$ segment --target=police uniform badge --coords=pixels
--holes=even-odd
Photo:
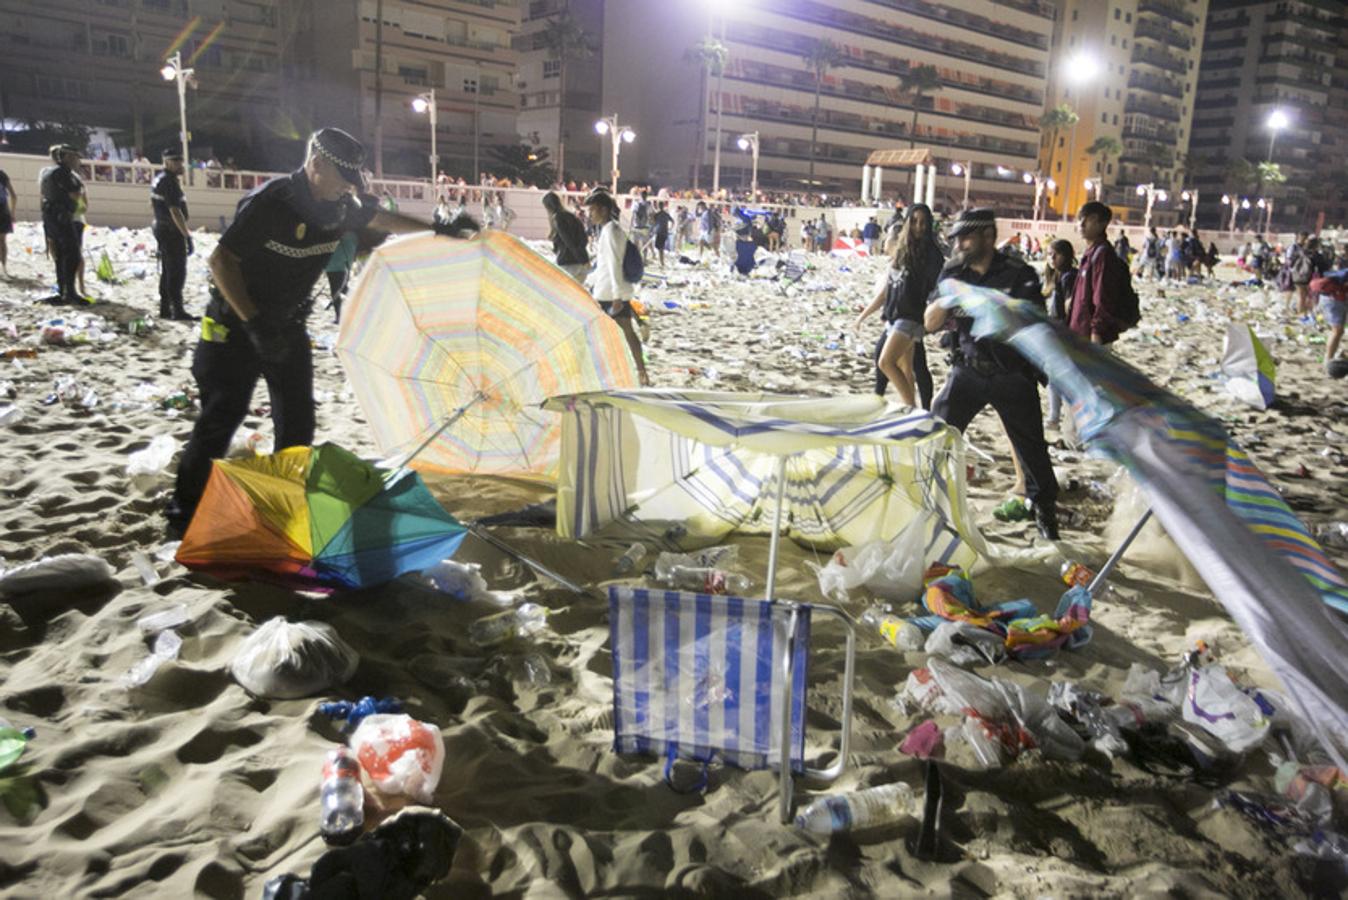
[[[306,223],[302,222],[297,225],[295,234],[296,240],[303,240],[305,236],[307,229]]]

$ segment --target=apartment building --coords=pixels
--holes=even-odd
[[[1190,154],[1206,162],[1198,180],[1204,221],[1227,228],[1231,221],[1231,199],[1238,201],[1237,227],[1258,228],[1263,219],[1258,202],[1273,202],[1273,228],[1314,230],[1322,225],[1343,223],[1348,187],[1343,161],[1348,149],[1348,33],[1344,3],[1333,0],[1212,0],[1198,87],[1198,105]],[[1277,187],[1240,177],[1233,164],[1240,160],[1277,163],[1287,180]]]
[[[520,107],[517,129],[522,140],[533,145],[548,148],[552,163],[571,180],[593,180],[607,177],[608,162],[602,159],[595,139],[594,124],[601,115],[601,77],[603,62],[603,0],[530,0],[522,6],[520,29],[513,43],[518,54],[518,84]],[[582,40],[584,49],[566,53],[566,59],[560,59],[562,48],[548,42],[549,33],[560,23],[569,20],[578,28],[570,34]]]
[[[1192,203],[1182,196],[1192,185],[1186,152],[1194,125],[1198,72],[1209,0],[1061,0],[1062,22],[1055,53],[1048,109],[1067,103],[1080,118],[1076,127],[1048,136],[1044,149],[1045,170],[1056,184],[1051,203],[1056,213],[1069,215],[1087,200],[1099,198],[1110,204],[1124,221],[1136,224],[1144,221],[1149,198],[1152,205],[1151,222],[1164,225],[1188,221]],[[1091,148],[1109,144],[1111,138],[1118,152],[1091,152]]]
[[[736,3],[672,4],[644,0],[605,4],[604,111],[636,129],[637,139],[621,148],[623,178],[658,184],[713,186],[719,113],[721,186],[747,187],[752,176],[750,155],[737,145],[741,134],[759,134],[759,184],[764,190],[859,192],[863,165],[873,150],[929,148],[938,163],[937,204],[957,209],[963,201],[964,178],[951,172],[952,165],[971,165],[970,203],[994,205],[1008,211],[1029,211],[1033,192],[1020,178],[1036,166],[1054,19],[1053,4],[1036,0],[832,0],[742,0]],[[840,46],[844,59],[823,76],[813,180],[809,175],[815,77],[802,58],[819,38]],[[899,78],[921,64],[938,68],[940,87],[920,100],[913,130],[914,98],[899,91]],[[693,47],[710,35],[729,49],[723,77],[710,76],[691,54]],[[889,169],[882,191],[886,196],[908,193],[911,174]]]
[[[179,109],[176,85],[161,78],[160,69],[175,50],[195,70],[196,86],[187,96],[189,128],[194,149],[262,167],[281,164],[287,144],[280,89],[284,50],[278,0],[0,0],[0,117],[12,122],[74,123],[111,134],[114,143],[101,149],[128,160],[136,147],[153,157],[179,140]]]
[[[293,43],[295,77],[289,79],[288,104],[302,132],[318,123],[348,128],[370,146],[371,168],[382,175],[430,176],[431,129],[430,111],[417,111],[413,102],[434,92],[439,171],[471,179],[491,166],[491,146],[517,143],[518,92],[515,86],[517,55],[510,45],[521,15],[518,0],[298,0]]]

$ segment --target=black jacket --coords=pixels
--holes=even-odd
[[[918,259],[912,260],[902,269],[890,269],[887,295],[882,315],[885,322],[903,320],[922,322],[928,299],[935,288],[945,263],[944,257],[935,241],[929,239],[921,246]]]
[[[561,266],[585,264],[589,264],[589,257],[586,249],[587,239],[584,227],[577,216],[562,208],[555,215],[555,224],[551,235],[557,264]]]
[[[952,278],[974,285],[990,288],[1003,292],[1011,297],[1032,302],[1041,309],[1045,308],[1040,279],[1036,272],[1024,262],[997,251],[986,273],[980,274],[971,269],[960,260],[954,260],[941,272],[940,281]],[[953,317],[957,334],[957,363],[969,364],[985,373],[1000,371],[1034,376],[1035,370],[1019,353],[1007,346],[990,339],[975,339],[972,333],[973,319],[958,313]]]

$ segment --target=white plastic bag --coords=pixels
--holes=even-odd
[[[365,717],[348,740],[360,763],[362,771],[376,790],[387,795],[404,795],[424,804],[430,803],[441,775],[445,755],[442,735],[438,727],[420,722],[406,715],[375,714]]]
[[[147,447],[129,455],[127,466],[127,472],[130,477],[156,475],[165,472],[177,450],[177,441],[171,435],[157,435]]]
[[[818,570],[820,589],[824,595],[838,602],[847,602],[849,590],[863,586],[874,595],[888,599],[910,601],[921,593],[926,565],[924,560],[928,529],[927,516],[918,515],[891,542],[876,541],[836,551],[828,564]]]
[[[231,674],[249,692],[260,697],[290,699],[308,696],[341,684],[353,675],[359,663],[358,654],[338,636],[332,626],[319,622],[292,623],[281,617],[276,617],[265,623],[244,640],[231,666]]]
[[[113,579],[113,568],[100,557],[84,554],[61,554],[18,566],[0,573],[0,594],[16,595],[45,590],[72,590],[108,582]]]
[[[942,623],[927,637],[923,648],[925,652],[945,658],[958,665],[977,665],[990,662],[995,664],[1005,660],[1007,653],[1004,638],[996,634],[966,622],[948,621]]]
[[[1246,693],[1233,682],[1222,665],[1210,665],[1193,669],[1189,672],[1188,689],[1182,707],[1182,719],[1197,725],[1217,738],[1232,751],[1239,753],[1261,742],[1267,734],[1272,721],[1272,708],[1264,709],[1258,700],[1263,695]]]
[[[437,591],[465,601],[482,600],[500,604],[503,600],[487,588],[487,584],[480,572],[480,564],[465,564],[446,559],[421,572],[422,577],[426,583]]]

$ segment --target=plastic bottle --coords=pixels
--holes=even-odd
[[[712,567],[674,566],[669,570],[669,583],[676,588],[711,594],[739,594],[748,590],[752,583],[748,577],[737,573],[730,573]]]
[[[639,563],[647,554],[647,549],[643,543],[638,542],[631,545],[621,557],[615,562],[615,572],[619,575],[626,575],[634,571]]]
[[[322,782],[320,790],[320,830],[325,842],[332,845],[343,845],[351,843],[361,834],[364,822],[364,793],[360,778],[360,763],[345,746],[339,746],[327,753],[322,772]]]
[[[1087,587],[1095,576],[1094,572],[1081,563],[1069,560],[1063,563],[1060,572],[1063,582],[1070,586],[1076,586]]]
[[[914,814],[916,809],[915,797],[910,787],[902,782],[864,789],[853,793],[824,796],[817,799],[806,807],[796,818],[797,827],[815,834],[829,834],[869,828],[889,824]]]
[[[0,427],[8,426],[16,423],[23,418],[23,410],[16,405],[0,406]]]
[[[547,610],[537,604],[527,602],[516,608],[510,609],[481,618],[472,623],[469,628],[469,639],[479,647],[488,647],[498,645],[516,636],[525,637],[539,631],[546,622]]]

